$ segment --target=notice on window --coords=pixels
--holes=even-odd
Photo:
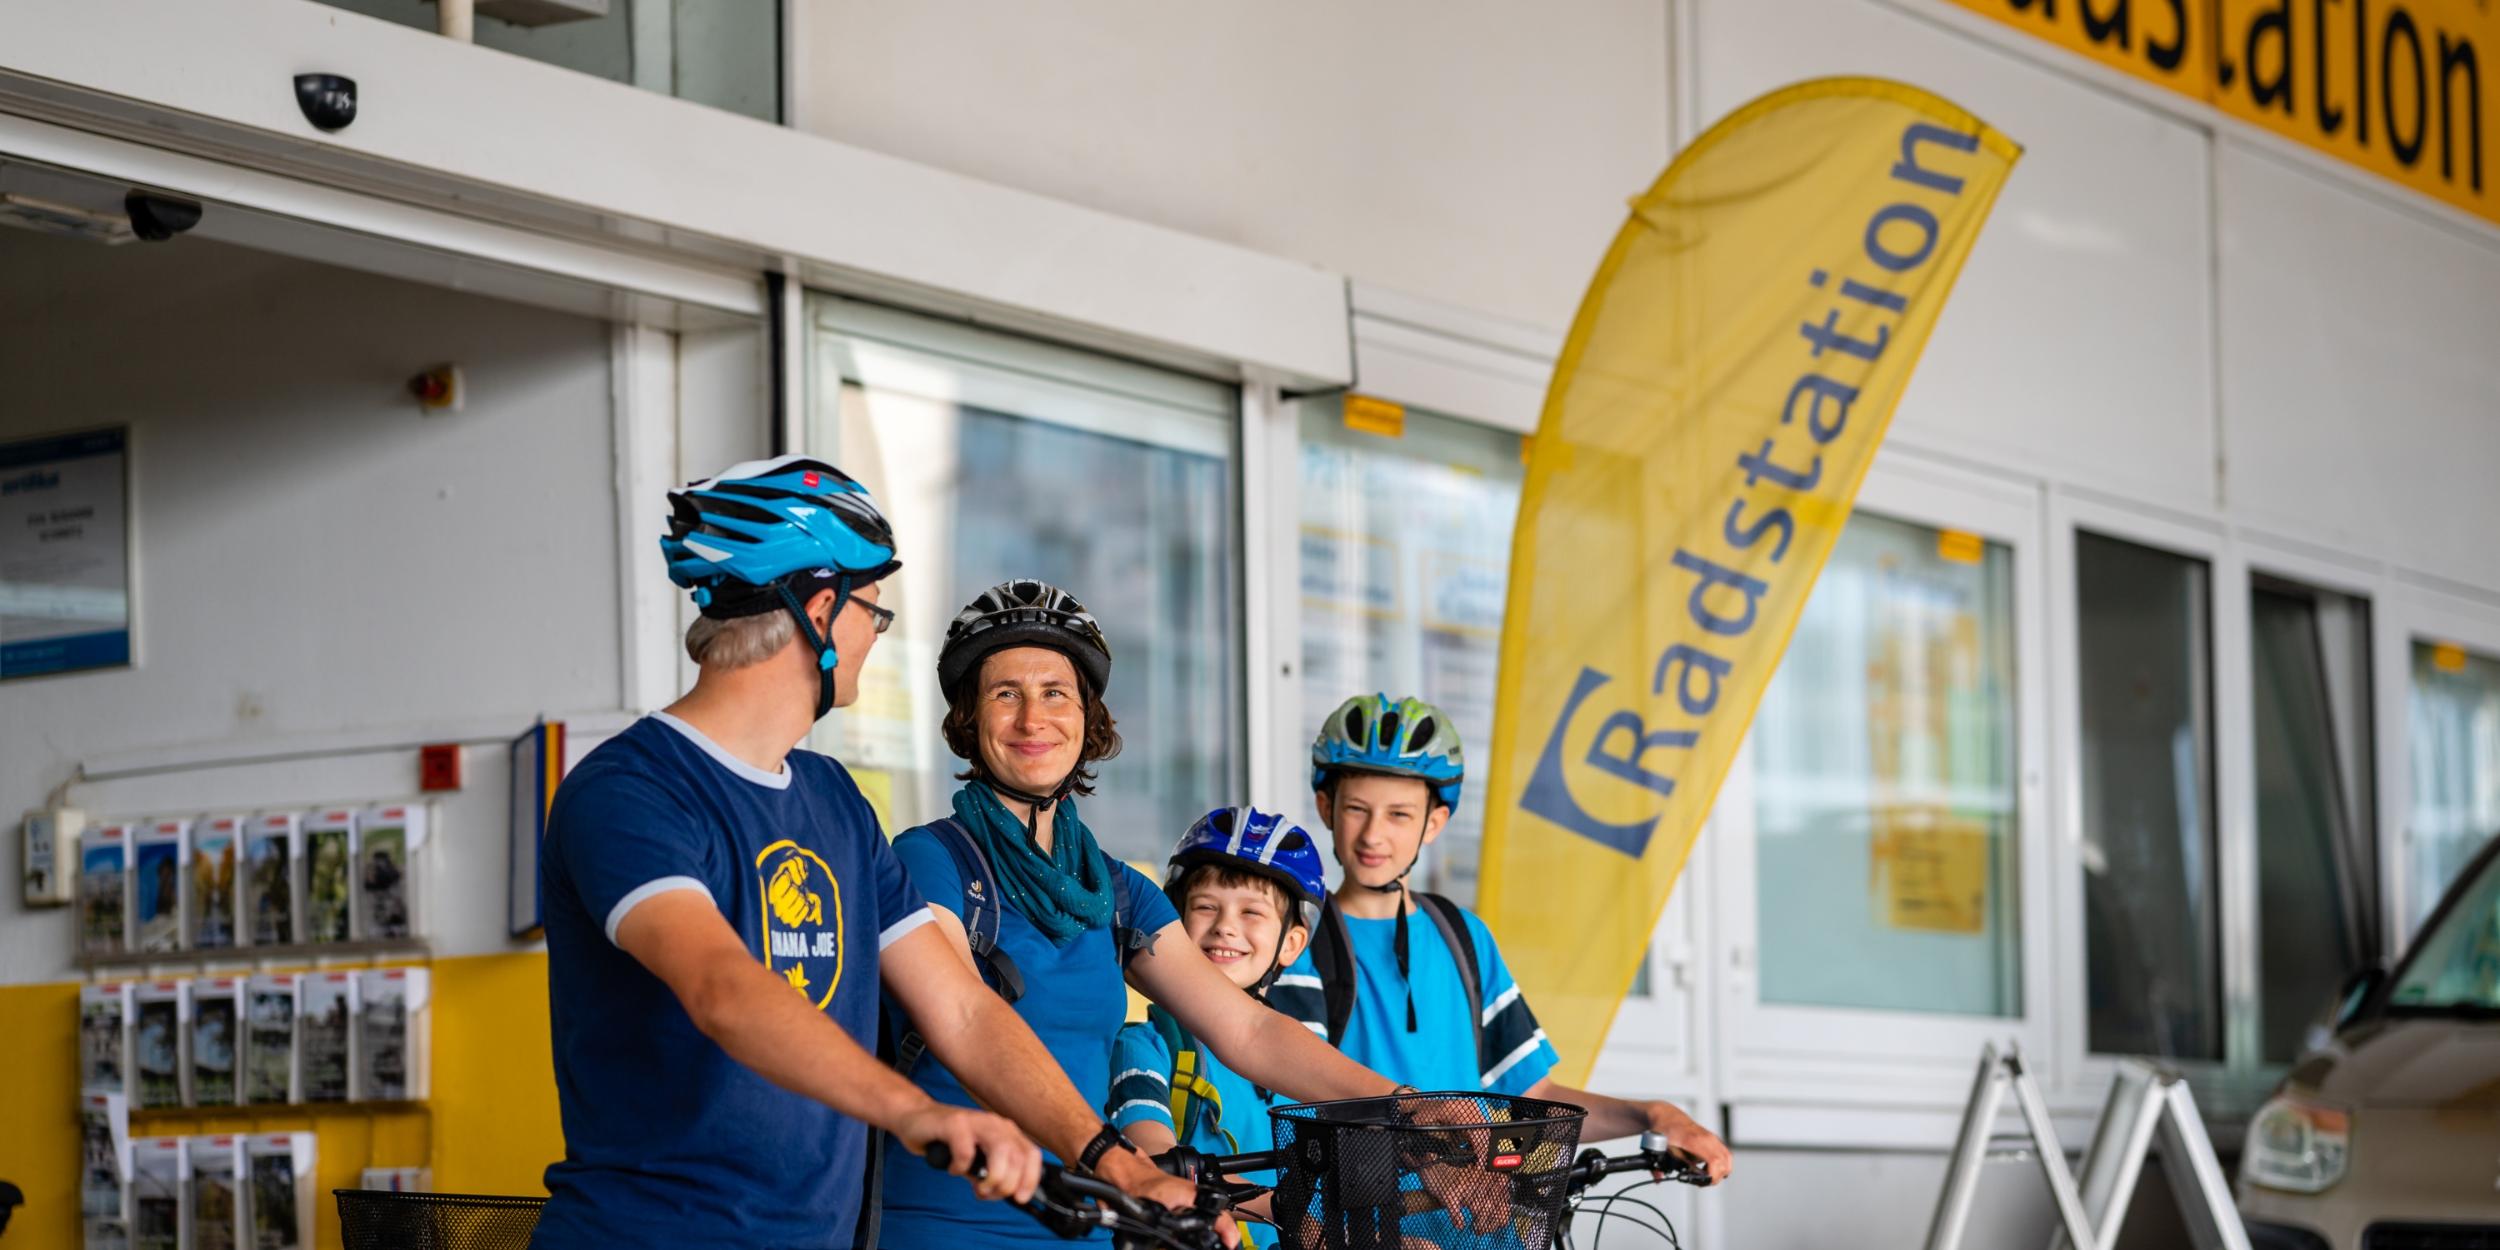
[[[1975,935],[1985,931],[1990,887],[1990,830],[1984,822],[1960,818],[1927,807],[1893,806],[1876,809],[1871,852],[1872,883],[1886,924],[1899,929]]]
[[[128,665],[131,659],[126,452],[126,430],[114,429],[0,444],[0,679]]]

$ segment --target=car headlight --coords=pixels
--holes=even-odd
[[[2288,1095],[2278,1095],[2262,1108],[2250,1123],[2243,1158],[2242,1177],[2253,1184],[2294,1193],[2313,1194],[2331,1187],[2345,1176],[2349,1160],[2350,1114],[2345,1110]]]

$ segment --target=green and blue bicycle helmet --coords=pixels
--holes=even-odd
[[[1386,694],[1350,697],[1326,718],[1312,745],[1313,790],[1325,789],[1333,772],[1357,772],[1416,778],[1427,782],[1436,801],[1454,811],[1461,795],[1465,767],[1456,726],[1436,706],[1415,697],[1392,701]]]
[[[802,635],[817,654],[820,676],[818,717],[831,709],[838,658],[829,637],[819,634],[803,606],[818,589],[834,589],[838,616],[854,591],[899,569],[892,527],[864,487],[834,466],[799,454],[737,464],[715,476],[669,491],[670,522],[659,542],[672,582],[690,590],[703,616],[724,621],[785,609],[795,617]]]

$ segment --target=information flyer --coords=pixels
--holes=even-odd
[[[125,430],[113,429],[0,444],[0,679],[127,665],[131,656]]]

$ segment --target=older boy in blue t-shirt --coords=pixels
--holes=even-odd
[[[1619,1099],[1561,1085],[1550,1077],[1559,1059],[1502,959],[1493,934],[1475,914],[1439,896],[1411,891],[1404,882],[1424,847],[1438,837],[1459,800],[1464,764],[1454,723],[1429,702],[1376,695],[1348,699],[1325,721],[1312,749],[1315,801],[1345,880],[1323,909],[1309,949],[1278,981],[1270,1001],[1336,1042],[1349,1057],[1392,1079],[1426,1090],[1483,1090],[1578,1105],[1587,1111],[1583,1140],[1602,1141],[1656,1131],[1703,1162],[1715,1181],[1728,1176],[1732,1158],[1719,1138],[1669,1102]]]

